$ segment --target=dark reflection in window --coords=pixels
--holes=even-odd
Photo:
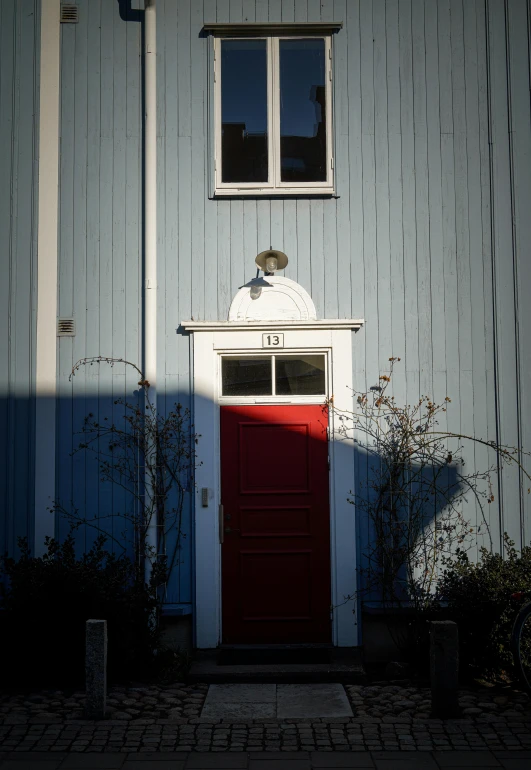
[[[222,120],[222,179],[223,183],[246,182],[268,182],[267,86],[267,56],[266,41],[262,39],[256,40],[221,40],[221,98]]]
[[[300,39],[298,40],[280,40],[280,123],[281,145],[281,178],[283,182],[309,182],[326,181],[326,146],[325,43],[323,39]]]
[[[276,356],[275,362],[276,368],[276,395],[322,395],[326,394],[325,383],[325,355],[293,356]]]
[[[239,396],[272,395],[272,357],[264,357],[251,356],[239,358],[222,358],[222,396]]]

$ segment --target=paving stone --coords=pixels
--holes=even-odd
[[[489,751],[483,751],[468,752],[464,753],[459,750],[454,750],[448,753],[439,753],[439,751],[434,751],[434,757],[436,761],[441,768],[446,767],[456,767],[462,765],[470,767],[500,767],[500,761]]]
[[[438,767],[428,755],[423,754],[419,757],[414,757],[409,756],[406,758],[403,753],[401,759],[387,759],[381,758],[384,753],[373,756],[376,770],[438,770]]]
[[[171,759],[163,759],[156,762],[155,767],[159,770],[184,770],[184,760],[178,761]],[[122,766],[122,770],[138,770],[139,766],[138,762],[134,762],[129,759],[124,762]]]
[[[348,717],[352,716],[352,709],[350,705],[343,685],[335,683],[311,684],[285,684],[277,686],[277,712],[279,718],[321,718]]]
[[[362,753],[342,752],[335,752],[330,755],[326,755],[318,753],[312,753],[311,758],[313,768],[374,768],[375,766],[373,759],[367,750]]]
[[[242,703],[275,703],[277,685],[273,684],[214,684],[209,687],[208,694],[205,701],[205,705],[213,703],[231,703],[235,704]]]
[[[241,768],[247,768],[247,756],[243,755],[229,754],[216,754],[194,753],[189,756],[186,762],[186,770],[210,770],[210,768],[220,769],[227,768],[238,770]]]
[[[22,761],[14,759],[8,759],[3,761],[1,765],[2,770],[57,770],[59,767],[62,760],[58,758],[55,756],[49,756],[44,760],[27,759]]]
[[[6,759],[11,759],[19,761],[25,760],[32,761],[36,761],[41,760],[58,762],[67,757],[68,753],[63,749],[60,754],[55,753],[52,757],[49,752],[39,751],[27,751],[23,753],[18,753],[10,752],[3,757]],[[44,770],[50,770],[50,768],[44,768]]]
[[[259,760],[255,760],[252,757],[249,761],[249,770],[311,770],[310,760],[308,759],[289,758],[284,756],[282,759]]]
[[[225,720],[248,718],[268,718],[276,715],[276,704],[273,702],[261,702],[221,703],[218,702],[205,704],[203,711],[203,717],[218,718]]]

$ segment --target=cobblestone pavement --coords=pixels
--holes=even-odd
[[[180,682],[164,686],[153,685],[123,686],[114,686],[108,689],[107,712],[109,718],[127,721],[150,718],[155,719],[193,718],[200,714],[208,689],[208,684],[187,685]],[[0,724],[21,724],[38,719],[45,722],[47,720],[82,719],[85,696],[84,691],[45,690],[40,692],[12,694],[0,697]]]
[[[381,751],[421,752],[458,750],[478,752],[485,749],[515,751],[523,757],[522,751],[531,750],[531,712],[527,695],[506,689],[505,695],[496,689],[466,689],[459,692],[464,718],[444,721],[429,718],[428,691],[412,687],[410,683],[384,683],[367,686],[346,686],[355,717],[316,719],[261,719],[247,720],[200,718],[209,685],[186,685],[177,683],[167,687],[132,687],[112,688],[109,697],[110,719],[91,721],[82,719],[84,693],[52,691],[4,696],[0,699],[0,752],[46,752],[51,759],[55,753],[64,752],[85,754],[108,752],[139,755],[149,752],[197,752],[264,753],[283,752],[283,757],[299,751],[323,753]]]
[[[140,753],[149,751],[276,752],[315,751],[319,752],[381,750],[424,751],[457,749],[466,750],[531,750],[531,726],[529,722],[505,721],[487,723],[472,719],[450,720],[412,720],[407,717],[358,718],[327,720],[281,720],[228,723],[220,720],[214,723],[196,719],[177,724],[174,720],[144,720],[126,724],[118,720],[87,721],[70,719],[66,723],[46,724],[36,722],[24,725],[4,725],[0,727],[0,746],[2,751],[73,752],[85,753],[117,751],[123,753]]]
[[[406,714],[422,719],[430,716],[431,696],[429,688],[415,687],[407,680],[396,680],[389,682],[375,682],[370,686],[347,685],[346,689],[358,716],[366,716],[381,717],[393,714]],[[480,717],[485,721],[497,721],[501,718],[531,720],[531,700],[527,694],[510,687],[492,687],[484,686],[463,688],[459,692],[459,704],[465,717]]]
[[[109,691],[107,701],[107,712],[110,719],[134,723],[143,722],[147,719],[155,720],[170,719],[175,721],[193,719],[201,715],[208,689],[208,684],[194,684],[175,683],[165,686],[147,685],[112,687]],[[430,717],[430,692],[428,688],[416,687],[408,680],[373,682],[370,686],[348,685],[345,688],[356,716],[381,719],[386,717],[403,716],[424,720]],[[12,725],[42,722],[60,722],[70,719],[83,719],[84,691],[48,691],[0,696],[0,725]],[[495,723],[514,720],[520,721],[531,721],[531,700],[527,694],[508,687],[486,687],[464,688],[459,691],[459,700],[463,716]]]
[[[342,752],[327,754],[315,752],[297,752],[290,755],[266,753],[218,754],[178,752],[154,753],[148,755],[111,753],[97,755],[74,755],[70,754],[40,755],[36,758],[34,754],[11,754],[0,758],[0,770],[107,770],[189,770],[209,770],[217,768],[227,770],[320,770],[340,768],[363,768],[377,770],[461,770],[472,768],[498,768],[502,770],[529,770],[531,763],[531,751],[524,751],[517,755],[506,751],[479,751],[472,754],[461,751],[435,751],[422,754],[410,754],[406,757],[400,752],[387,752],[365,751],[357,754]]]

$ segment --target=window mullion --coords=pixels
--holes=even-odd
[[[279,56],[279,38],[275,36],[272,40],[272,65],[273,79],[272,106],[273,128],[273,163],[274,175],[273,179],[274,187],[278,187],[280,180],[280,89]]]
[[[275,355],[271,355],[272,361],[271,371],[272,381],[272,396],[276,396],[276,363],[275,359],[276,359]]]
[[[274,118],[274,69],[273,62],[274,58],[273,51],[273,40],[270,36],[267,40],[268,64],[268,81],[267,98],[268,102],[267,106],[268,120],[268,176],[269,184],[275,185],[275,166],[274,159],[275,155]]]

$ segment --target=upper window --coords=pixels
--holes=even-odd
[[[215,192],[220,195],[331,194],[333,189],[332,127],[331,114],[331,35],[279,36],[265,34],[248,37],[215,37]]]

